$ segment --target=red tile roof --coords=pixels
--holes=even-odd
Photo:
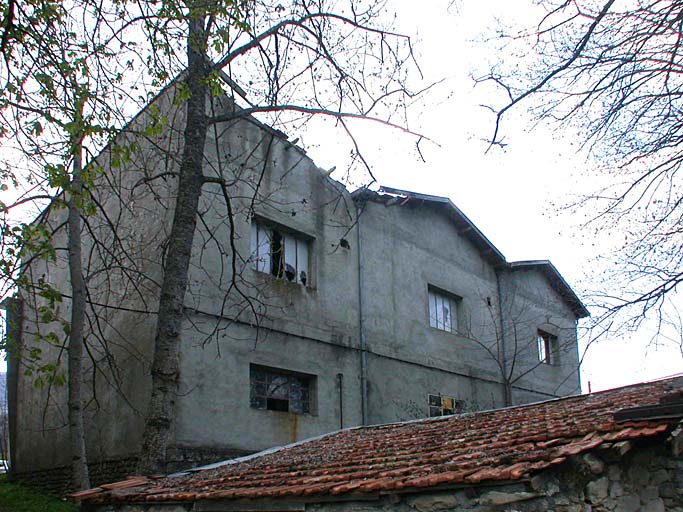
[[[428,488],[443,484],[473,484],[521,479],[533,473],[565,461],[568,457],[600,447],[606,448],[618,442],[662,434],[673,428],[683,416],[680,412],[656,415],[648,419],[617,422],[613,416],[616,411],[656,404],[678,394],[678,403],[682,402],[683,377],[636,385],[603,392],[496,410],[409,422],[347,429],[276,450],[229,462],[221,466],[158,479],[133,477],[119,484],[104,486],[72,495],[72,499],[90,502],[154,502],[196,500],[317,496]]]

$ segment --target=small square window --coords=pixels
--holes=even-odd
[[[458,328],[458,305],[461,299],[459,297],[434,289],[430,287],[428,291],[429,309],[429,314],[430,326],[442,330],[450,332],[457,332]]]
[[[278,227],[268,226],[255,221],[252,222],[251,251],[252,268],[260,272],[268,273],[278,278],[304,285],[310,285],[309,255],[310,249],[310,241],[299,235],[290,233]]]
[[[555,357],[557,342],[557,337],[544,331],[539,330],[537,333],[537,341],[538,361],[543,364],[551,365],[555,363]]]
[[[302,374],[276,369],[250,365],[250,403],[252,408],[288,412],[299,414],[308,414],[312,412],[312,405],[313,387],[315,380],[314,376]]]
[[[446,396],[438,394],[428,394],[429,414],[430,417],[436,417],[450,415],[461,412],[463,410],[464,406],[463,402],[455,399],[454,397]]]

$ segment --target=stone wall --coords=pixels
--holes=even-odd
[[[220,450],[209,448],[197,448],[178,446],[170,446],[167,452],[169,472],[177,471],[209,464],[250,454],[250,452],[230,450]],[[11,472],[10,477],[12,481],[18,482],[43,489],[55,495],[62,496],[74,491],[71,481],[71,469],[68,465],[59,467],[26,472]],[[128,476],[136,475],[138,457],[129,457],[89,463],[89,468],[92,487],[122,480]]]
[[[390,508],[397,512],[484,512],[495,511],[538,512],[551,510],[557,512],[683,512],[683,458],[671,456],[662,446],[644,445],[636,452],[627,454],[620,460],[614,460],[614,453],[587,454],[569,461],[552,471],[540,474],[527,481],[494,487],[472,487],[461,490],[404,496]],[[316,511],[333,512],[329,506],[317,506]]]
[[[623,443],[618,450],[627,451],[623,456],[613,451],[600,451],[573,458],[555,468],[525,480],[493,486],[474,486],[426,491],[421,493],[408,493],[381,495],[377,500],[349,501],[305,504],[305,512],[572,512],[683,512],[683,457],[671,455],[664,438],[627,450],[631,446]],[[169,505],[105,505],[83,509],[95,512],[168,512]],[[238,504],[226,501],[221,503],[183,503],[170,506],[173,511],[190,510],[241,510]],[[279,510],[278,505],[286,507],[291,500],[283,499],[268,502],[266,510]],[[253,501],[253,510],[260,510],[259,501]]]
[[[11,481],[43,489],[57,496],[63,496],[73,491],[71,479],[71,468],[66,465],[53,468],[26,472],[10,472]],[[137,457],[124,458],[90,463],[89,468],[91,483],[93,487],[106,483],[122,480],[127,476],[135,474],[137,463]]]
[[[206,465],[221,461],[235,458],[247,455],[254,452],[241,450],[227,449],[220,450],[212,447],[199,447],[177,446],[168,447],[167,454],[167,468],[168,472],[180,471],[195,467]]]

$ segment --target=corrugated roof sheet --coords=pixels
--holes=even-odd
[[[616,411],[660,402],[683,387],[683,377],[630,386],[608,391],[483,412],[409,422],[348,429],[225,465],[160,479],[132,478],[120,484],[101,487],[73,495],[74,499],[90,502],[155,502],[197,500],[292,497],[315,497],[415,489],[419,490],[445,484],[473,484],[520,479],[564,461],[570,456],[623,441],[659,435],[673,428],[681,418],[656,418],[618,423],[613,416]]]

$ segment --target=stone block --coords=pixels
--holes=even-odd
[[[617,498],[623,495],[624,494],[624,490],[622,485],[620,481],[613,481],[610,483],[609,496],[612,498]]]
[[[540,493],[544,494],[547,496],[553,496],[560,491],[559,481],[556,477],[543,475],[539,475],[532,477],[530,483],[533,490]]]
[[[540,496],[538,494],[529,492],[509,492],[491,491],[484,494],[479,500],[480,505],[501,505],[534,499]]]
[[[676,496],[678,489],[675,484],[669,482],[659,485],[659,495],[664,498],[672,498]]]
[[[602,477],[598,479],[590,482],[586,485],[586,496],[588,500],[593,504],[600,503],[606,499],[608,495],[609,485],[609,479],[606,477]]]
[[[433,495],[423,495],[411,498],[406,501],[408,505],[419,512],[430,512],[455,508],[466,503],[467,499],[463,496],[456,494],[437,494]]]
[[[659,491],[658,487],[653,486],[649,486],[642,489],[639,494],[642,502],[645,503],[655,500],[659,497]]]
[[[665,482],[670,481],[671,477],[670,472],[665,469],[661,469],[657,470],[652,474],[651,481],[652,485],[659,485]]]
[[[622,476],[622,472],[620,468],[619,467],[615,465],[610,465],[612,466],[609,466],[607,471],[607,475],[610,480],[616,481],[620,481]]]
[[[628,478],[630,482],[639,487],[643,487],[649,484],[650,480],[650,473],[648,469],[638,464],[633,464],[628,471]]]
[[[656,499],[648,502],[642,507],[641,512],[665,512],[666,509],[663,501],[660,497]]]
[[[597,456],[589,452],[582,456],[582,461],[589,470],[592,473],[596,475],[603,473],[605,469],[605,465],[603,461]]]
[[[625,495],[627,496],[622,496],[616,500],[616,509],[620,512],[637,512],[640,508],[641,503],[639,497],[631,495]]]

